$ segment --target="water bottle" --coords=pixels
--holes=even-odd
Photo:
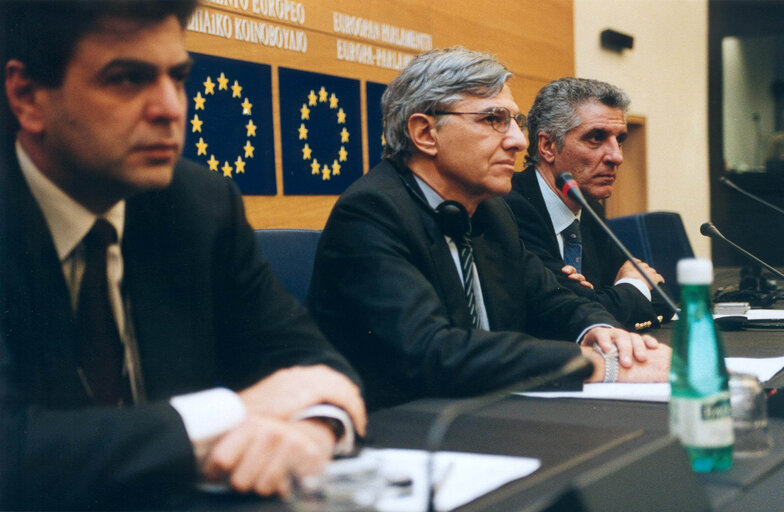
[[[698,472],[722,471],[731,468],[734,441],[729,389],[729,378],[725,363],[724,348],[713,320],[709,297],[713,271],[711,262],[703,259],[685,259],[678,262],[677,276],[681,289],[681,308],[672,341],[672,360],[669,378],[671,386],[670,415],[670,432],[680,439],[688,454],[693,469]]]

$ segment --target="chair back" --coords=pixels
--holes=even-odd
[[[312,275],[316,251],[321,232],[320,230],[302,229],[257,229],[255,233],[264,259],[268,262],[274,274],[287,290],[300,301],[304,302],[309,288]]]
[[[672,212],[648,212],[608,219],[608,224],[614,233],[629,250],[633,255],[649,264],[664,277],[666,285],[674,295],[673,300],[678,302],[680,298],[680,291],[677,281],[676,267],[679,259],[686,258],[693,258],[694,254],[679,214]]]

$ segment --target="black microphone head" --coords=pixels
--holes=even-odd
[[[700,233],[706,237],[721,236],[721,234],[712,222],[704,222],[700,227]]]
[[[556,185],[559,189],[563,189],[566,184],[575,180],[574,179],[570,172],[565,172],[556,176],[556,180],[555,181]]]
[[[563,195],[568,197],[583,206],[585,206],[586,202],[583,196],[578,183],[569,172],[565,172],[556,176],[556,185],[560,190]]]
[[[583,356],[575,356],[566,362],[566,363],[562,368],[562,372],[566,375],[573,375],[581,380],[584,380],[590,377],[594,371],[594,365],[589,359]]]

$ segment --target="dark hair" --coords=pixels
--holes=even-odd
[[[136,20],[141,24],[153,23],[172,15],[176,16],[184,29],[199,0],[0,0],[0,21],[3,25],[0,34],[3,40],[0,44],[0,60],[3,78],[5,65],[10,59],[16,59],[24,63],[28,76],[35,82],[46,87],[58,87],[62,82],[66,68],[80,39],[95,28],[102,17],[116,17]],[[3,135],[12,135],[18,127],[15,118],[10,112],[5,94],[1,94],[0,114],[4,119],[2,127]]]

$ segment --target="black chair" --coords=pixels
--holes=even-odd
[[[608,219],[608,224],[614,233],[629,250],[633,255],[655,268],[664,278],[668,288],[674,295],[673,299],[677,302],[680,297],[680,290],[677,281],[676,267],[678,260],[685,258],[693,258],[694,254],[679,214],[672,212],[649,212]]]
[[[287,290],[300,301],[304,302],[310,285],[317,246],[321,234],[321,230],[301,229],[257,229],[255,233],[263,256],[270,265],[273,272]]]

